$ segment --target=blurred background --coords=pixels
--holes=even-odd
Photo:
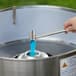
[[[18,6],[31,5],[52,5],[61,6],[73,8],[76,8],[76,0],[0,0],[0,9],[10,7],[14,5]]]

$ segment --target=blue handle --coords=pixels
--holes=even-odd
[[[31,40],[30,43],[30,56],[34,57],[36,53],[35,51],[36,49],[36,41],[35,40]]]

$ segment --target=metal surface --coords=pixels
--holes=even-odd
[[[36,37],[36,39],[41,38],[48,37],[49,36],[58,34],[63,33],[67,33],[67,31],[65,30],[60,30],[62,31],[58,31],[51,33],[39,36]]]
[[[61,53],[68,52],[70,50],[72,50],[76,48],[76,46],[74,44],[66,43],[63,41],[55,40],[51,40],[47,39],[49,40],[43,39],[39,40],[37,42],[37,50],[40,50],[44,52],[48,53],[52,55],[56,55]],[[16,55],[17,54],[19,54],[25,52],[27,50],[29,50],[29,44],[30,40],[26,39],[27,40],[22,39],[24,40],[20,40],[9,42],[0,47],[0,57],[9,57],[10,58]]]
[[[36,34],[34,30],[32,30],[30,37],[27,38],[31,40],[36,40]]]
[[[13,11],[13,24],[16,24],[16,6],[14,6],[12,7]]]
[[[43,39],[39,39],[37,42],[37,49],[41,51],[45,52],[52,55],[49,56],[49,58],[42,58],[33,60],[29,60],[21,59],[14,58],[14,56],[19,55],[19,54],[24,52],[29,49],[29,41],[30,40],[24,39],[28,37],[28,33],[31,32],[32,29],[35,29],[37,33],[37,35],[40,35],[44,33],[52,32],[63,29],[63,26],[60,25],[63,25],[65,21],[71,17],[76,16],[76,11],[74,10],[61,7],[51,6],[25,6],[27,7],[22,7],[16,10],[17,12],[17,17],[16,15],[17,21],[16,26],[13,26],[12,21],[12,10],[1,12],[0,13],[0,32],[0,76],[60,76],[60,61],[62,58],[66,58],[72,56],[72,55],[76,55],[76,50],[73,49],[76,49],[76,45],[75,44],[71,44],[74,43],[76,43],[76,38],[75,34],[70,33],[66,35],[67,34],[63,34],[52,36],[48,38]],[[70,43],[68,42],[73,42],[71,43]]]
[[[76,48],[76,45],[71,45],[71,44],[59,41],[55,40],[57,41],[52,41],[48,39],[49,40],[44,39],[46,40],[42,39],[44,40],[38,40],[37,43],[37,49],[44,52],[51,54],[53,56],[49,56],[49,58],[42,58],[33,60],[17,59],[12,57],[18,54],[22,53],[29,49],[29,40],[25,39],[27,40],[23,40],[13,41],[8,43],[0,47],[0,75],[3,76],[31,76],[29,75],[34,76],[47,76],[45,75],[50,76],[55,76],[53,75],[58,76],[59,74],[58,75],[59,70],[58,63],[56,62],[60,61],[56,59],[59,57],[55,55],[59,55],[62,54],[67,53],[68,55],[68,52]],[[62,56],[64,55],[60,55]]]
[[[16,26],[12,26],[14,25],[12,22],[12,10],[4,11],[5,12],[0,12],[0,26],[1,24],[0,29],[0,43],[3,43],[11,41],[16,40],[27,38],[29,33],[30,33],[32,29],[35,29],[36,33],[38,36],[45,33],[52,32],[56,31],[61,30],[63,29],[63,25],[66,20],[74,16],[76,16],[76,14],[75,9],[73,12],[72,9],[62,8],[64,7],[49,6],[37,6],[39,5],[35,6],[35,5],[33,6],[29,6],[21,7],[17,9],[16,10]],[[71,33],[66,34],[68,35],[64,34],[61,34],[52,36],[49,38],[63,39],[64,41],[76,43],[76,38],[75,34]]]
[[[48,58],[48,54],[44,52],[36,50],[35,53],[35,55],[34,56],[30,56],[30,51],[29,50],[23,53],[21,53],[17,58],[17,54],[16,57],[13,57],[19,59],[30,60],[43,58]]]

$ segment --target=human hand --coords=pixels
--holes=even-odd
[[[76,17],[74,17],[68,20],[64,23],[64,29],[68,32],[76,32]]]

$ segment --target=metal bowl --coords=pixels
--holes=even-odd
[[[21,39],[23,40],[18,40],[10,42],[9,42],[5,44],[0,47],[0,75],[3,76],[31,76],[29,75],[34,76],[51,76],[49,75],[54,76],[54,75],[56,76],[60,75],[60,71],[59,73],[60,67],[59,69],[60,61],[60,57],[61,59],[66,57],[67,59],[68,55],[70,57],[74,55],[75,53],[76,55],[76,51],[73,50],[76,48],[76,45],[64,42],[64,41],[55,40],[51,40],[47,39],[49,40],[43,39],[37,40],[37,49],[46,53],[50,56],[48,58],[32,59],[34,60],[29,59],[25,60],[26,59],[17,59],[16,55],[17,57],[17,55],[26,51],[29,49],[29,40],[25,39]]]
[[[66,34],[61,34],[53,36],[52,36],[48,38],[37,40],[37,50],[43,51],[44,52],[48,54],[49,56],[48,58],[44,58],[36,59],[32,60],[18,59],[15,57],[22,53],[28,50],[29,48],[29,40],[25,38],[27,38],[29,32],[31,32],[32,28],[36,30],[37,34],[38,35],[42,35],[40,34],[46,33],[63,29],[63,24],[67,19],[71,17],[76,16],[76,11],[72,9],[62,7],[50,6],[40,6],[36,5],[38,6],[30,6],[22,7],[18,9],[17,8],[16,22],[17,20],[16,24],[13,24],[12,21],[13,21],[12,16],[12,10],[5,11],[0,12],[0,19],[1,17],[0,25],[3,25],[1,26],[0,27],[0,62],[0,76],[65,76],[63,75],[68,76],[73,73],[76,76],[76,72],[71,71],[74,70],[76,70],[75,68],[76,66],[73,66],[73,68],[69,67],[68,66],[68,70],[70,68],[69,72],[66,73],[67,69],[64,70],[61,66],[63,61],[65,62],[66,60],[69,64],[70,65],[72,61],[75,65],[76,63],[76,45],[74,44],[76,40],[75,35],[70,33],[71,34],[64,35]],[[71,42],[73,43],[70,43]],[[69,61],[71,62],[68,62]]]

